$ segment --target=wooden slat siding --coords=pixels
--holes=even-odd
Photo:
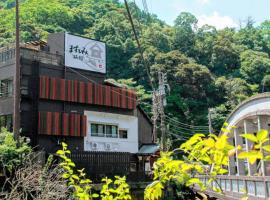
[[[122,88],[124,89],[121,89],[121,107],[123,108],[127,108],[127,93],[126,89]]]
[[[55,100],[59,100],[73,102],[101,105],[119,108],[130,109],[136,109],[136,94],[132,91],[124,88],[120,88],[109,86],[102,85],[98,84],[81,82],[76,80],[67,80],[55,78],[45,77],[40,77],[40,98]]]
[[[77,136],[81,136],[81,116],[80,115],[76,115],[77,120],[76,118],[77,124]]]
[[[102,174],[108,175],[109,177],[114,175],[117,174],[121,175],[128,174],[129,172],[130,166],[130,159],[131,155],[130,153],[114,152],[74,152],[76,153],[72,153],[71,158],[74,162],[76,162],[78,168],[85,168],[87,175],[97,179],[99,175]]]
[[[49,135],[53,134],[52,133],[52,113],[51,112],[47,112],[47,127],[46,131],[47,129],[46,133]]]
[[[79,85],[79,96],[78,94],[79,98],[79,102],[81,103],[85,103],[85,83],[84,82],[80,82]]]
[[[93,93],[93,84],[91,83],[87,83],[87,99],[86,103],[91,104],[93,103],[93,97],[94,99],[93,95],[94,91]]]
[[[39,127],[39,134],[46,135],[55,135],[59,136],[61,135],[66,136],[85,137],[86,135],[86,129],[87,117],[83,115],[71,113],[71,114],[66,113],[50,112],[39,112],[39,123],[38,121]]]
[[[55,112],[54,115],[54,128],[53,126],[54,130],[54,135],[61,135],[61,131],[60,128],[61,124],[60,113]]]
[[[66,81],[67,85],[67,93],[66,100],[68,101],[72,101],[71,96],[72,93],[71,80],[68,80]]]
[[[50,78],[49,81],[50,88],[49,93],[49,98],[53,100],[57,99],[56,98],[56,79],[54,78]]]
[[[121,109],[121,88],[117,88],[116,91],[117,91],[116,95],[117,93],[117,100],[118,98],[117,103],[117,107],[120,107]]]
[[[111,90],[110,86],[106,86],[104,87],[105,91],[105,96],[104,94],[105,99],[104,104],[107,106],[111,106],[111,94],[110,90]]]
[[[83,115],[82,117],[81,115],[81,135],[79,136],[86,137],[87,129],[87,117]]]
[[[63,134],[64,136],[68,136],[69,134],[69,122],[68,124],[69,118],[68,120],[69,116],[67,113],[63,113],[62,122],[63,130]]]
[[[60,92],[58,92],[62,95],[61,96],[59,100],[60,100],[64,101],[66,98],[65,99],[66,95],[66,81],[64,79],[60,79],[61,86],[60,87]]]
[[[116,89],[118,88],[113,88],[112,86],[112,93],[111,91],[112,97],[112,102],[111,106],[113,107],[117,107],[117,93]]]
[[[74,85],[74,93],[73,98],[74,96],[73,101],[74,102],[79,102],[79,100],[78,95],[79,97],[78,92],[78,81],[76,80],[72,82],[74,83],[73,87]]]

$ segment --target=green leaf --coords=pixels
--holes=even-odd
[[[72,178],[78,180],[79,180],[79,177],[76,175],[72,175]]]
[[[99,195],[95,193],[91,196],[94,198],[98,198],[99,196]]]
[[[240,136],[249,140],[257,143],[258,141],[257,137],[252,134],[240,134]]]
[[[265,145],[267,146],[263,146],[262,148],[267,151],[270,152],[270,145]]]
[[[59,155],[64,155],[66,153],[62,150],[59,150],[55,153]]]
[[[186,184],[186,186],[190,186],[195,184],[199,184],[200,186],[201,182],[200,179],[196,178],[192,178],[188,180]]]
[[[71,176],[70,175],[66,173],[62,175],[62,178],[67,179]]]
[[[254,164],[255,163],[257,159],[262,159],[263,156],[261,152],[253,150],[254,151],[244,152],[240,152],[242,153],[238,154],[238,158],[241,159],[248,159],[248,160],[250,164]]]
[[[269,156],[267,156],[263,159],[266,161],[270,161],[270,154]]]
[[[267,138],[268,134],[268,131],[266,130],[261,130],[257,132],[257,137],[258,141],[261,141]]]

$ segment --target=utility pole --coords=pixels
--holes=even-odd
[[[165,118],[164,105],[165,107],[167,103],[166,100],[166,86],[169,91],[170,89],[170,88],[167,82],[167,75],[159,71],[158,75],[159,83],[158,91],[156,93],[157,102],[157,107],[158,113],[160,117],[160,121],[161,139],[160,144],[161,142],[161,150],[163,151],[167,151],[168,149],[166,144],[167,142],[166,129]]]
[[[153,104],[152,108],[152,112],[153,116],[152,115],[153,127],[152,140],[155,144],[157,141],[157,121],[159,116],[158,105],[159,103],[158,94],[156,90],[154,92],[153,90],[152,97],[152,104]]]
[[[14,136],[17,142],[19,143],[20,127],[20,32],[19,13],[19,0],[16,0],[16,36],[15,53],[16,57],[15,58],[15,67],[14,86],[14,102],[13,121],[13,128]]]

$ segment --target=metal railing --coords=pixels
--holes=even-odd
[[[221,176],[217,176],[215,181],[211,183],[210,188],[217,188],[221,187],[223,194],[223,199],[236,199],[242,199],[240,198],[246,195],[251,199],[268,199],[270,196],[270,177],[266,176],[265,177],[255,176],[227,176],[223,175]],[[209,177],[205,176],[200,176],[198,177],[205,185],[209,181]],[[220,194],[213,192],[213,190],[209,190],[205,192],[207,193],[211,196],[219,197],[220,199]]]

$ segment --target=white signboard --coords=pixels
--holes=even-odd
[[[72,35],[71,35],[67,33],[65,35],[65,65],[69,67],[87,70],[96,72],[105,73],[106,73],[106,48],[105,43]]]

